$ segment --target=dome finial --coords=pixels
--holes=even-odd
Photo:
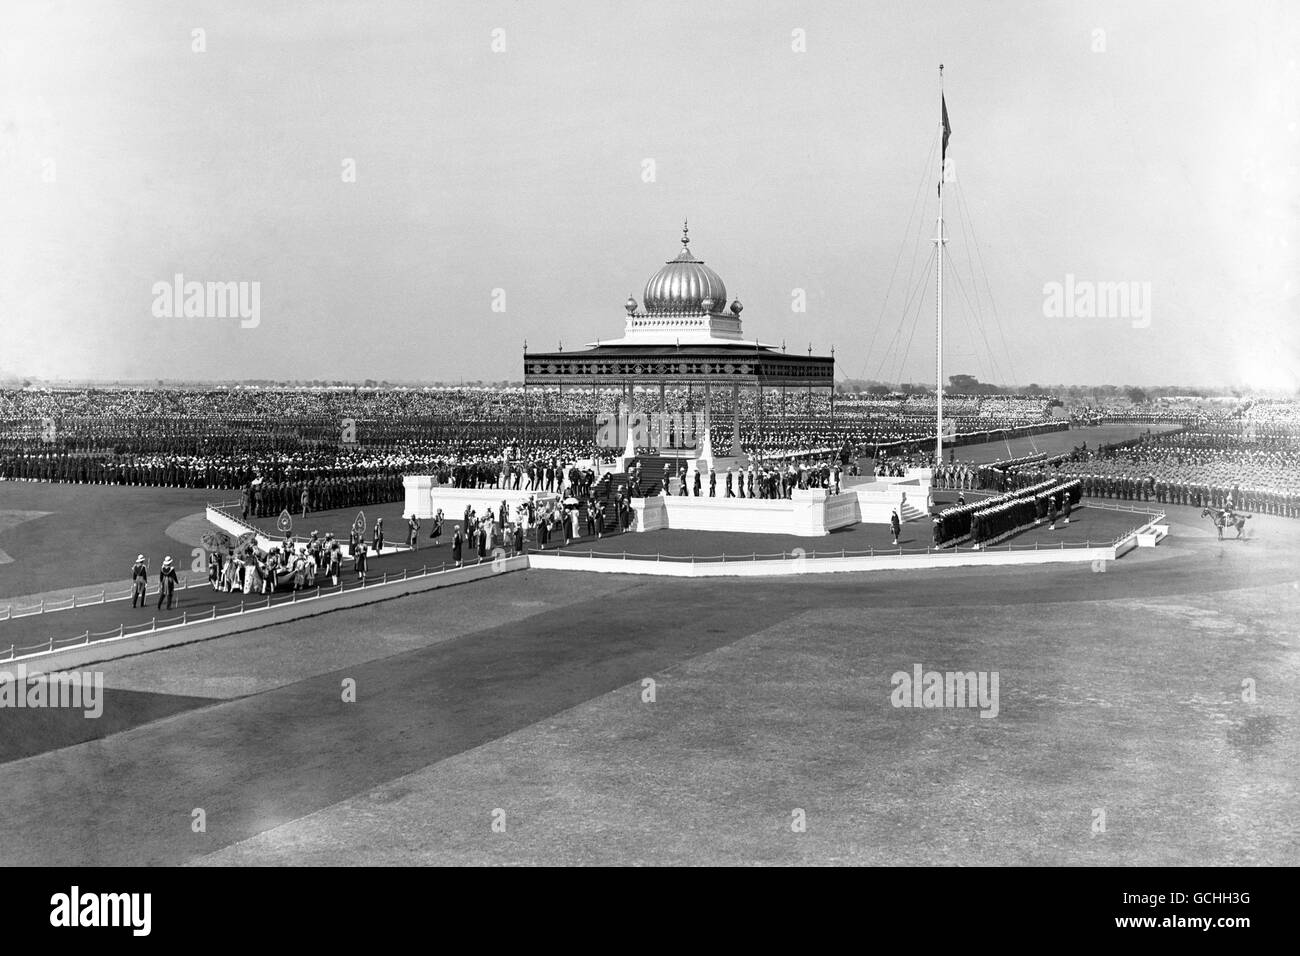
[[[684,218],[683,225],[683,235],[681,240],[680,240],[684,247],[688,246],[689,240],[688,231],[689,233],[688,220]]]

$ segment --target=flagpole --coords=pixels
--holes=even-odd
[[[938,189],[938,210],[935,241],[936,245],[936,388],[937,396],[935,458],[936,470],[942,463],[943,431],[943,362],[942,358],[943,302],[943,271],[942,267],[943,245],[942,187],[946,161],[945,150],[941,147],[941,162]],[[944,137],[943,65],[939,64],[939,81],[941,100],[940,139],[943,145]]]

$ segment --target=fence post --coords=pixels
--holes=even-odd
[[[88,629],[83,636],[83,644],[88,646],[89,642],[90,633]]]
[[[151,632],[156,631],[156,626],[157,622],[156,615],[151,622]]]
[[[124,636],[124,623],[119,625],[119,631],[118,638]]]
[[[187,611],[183,610],[181,623],[184,625],[187,623]]]
[[[76,594],[74,591],[72,598],[71,608],[74,609],[76,608]]]

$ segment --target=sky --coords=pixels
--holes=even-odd
[[[690,217],[691,247],[743,302],[745,337],[836,356],[838,377],[934,381],[934,281],[925,269],[937,208],[938,63],[943,62],[954,180],[946,185],[945,371],[1003,383],[1171,384],[1295,388],[1300,368],[1298,113],[1300,5],[1286,2],[709,2],[425,2],[8,0],[0,6],[0,374],[53,378],[498,380],[522,378],[522,350],[578,347],[622,334],[625,299],[678,251],[682,219]],[[255,318],[170,314],[159,288],[184,281],[237,283],[258,304]],[[1052,283],[1075,294],[1094,283],[1121,283],[1135,294],[1125,308],[1051,308]]]

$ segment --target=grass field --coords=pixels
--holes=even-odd
[[[531,571],[100,665],[108,688],[103,718],[70,728],[66,712],[0,710],[3,738],[19,740],[0,783],[0,863],[742,863],[1300,863],[1300,827],[1296,815],[1300,666],[1296,638],[1300,525],[1283,519],[1255,518],[1249,541],[1219,543],[1192,509],[1176,508],[1170,538],[1096,573],[1088,566],[865,574],[761,581],[671,580]],[[967,710],[894,708],[890,675],[917,664],[927,669],[999,672],[1001,704],[994,720]],[[195,807],[206,811],[207,832],[190,829]],[[356,703],[340,699],[348,679],[356,682]],[[1257,699],[1240,699],[1246,679],[1256,681]],[[795,811],[804,811],[806,833],[790,829]],[[1106,812],[1106,832],[1093,833],[1098,810]],[[646,679],[656,681],[654,702],[643,699]]]

